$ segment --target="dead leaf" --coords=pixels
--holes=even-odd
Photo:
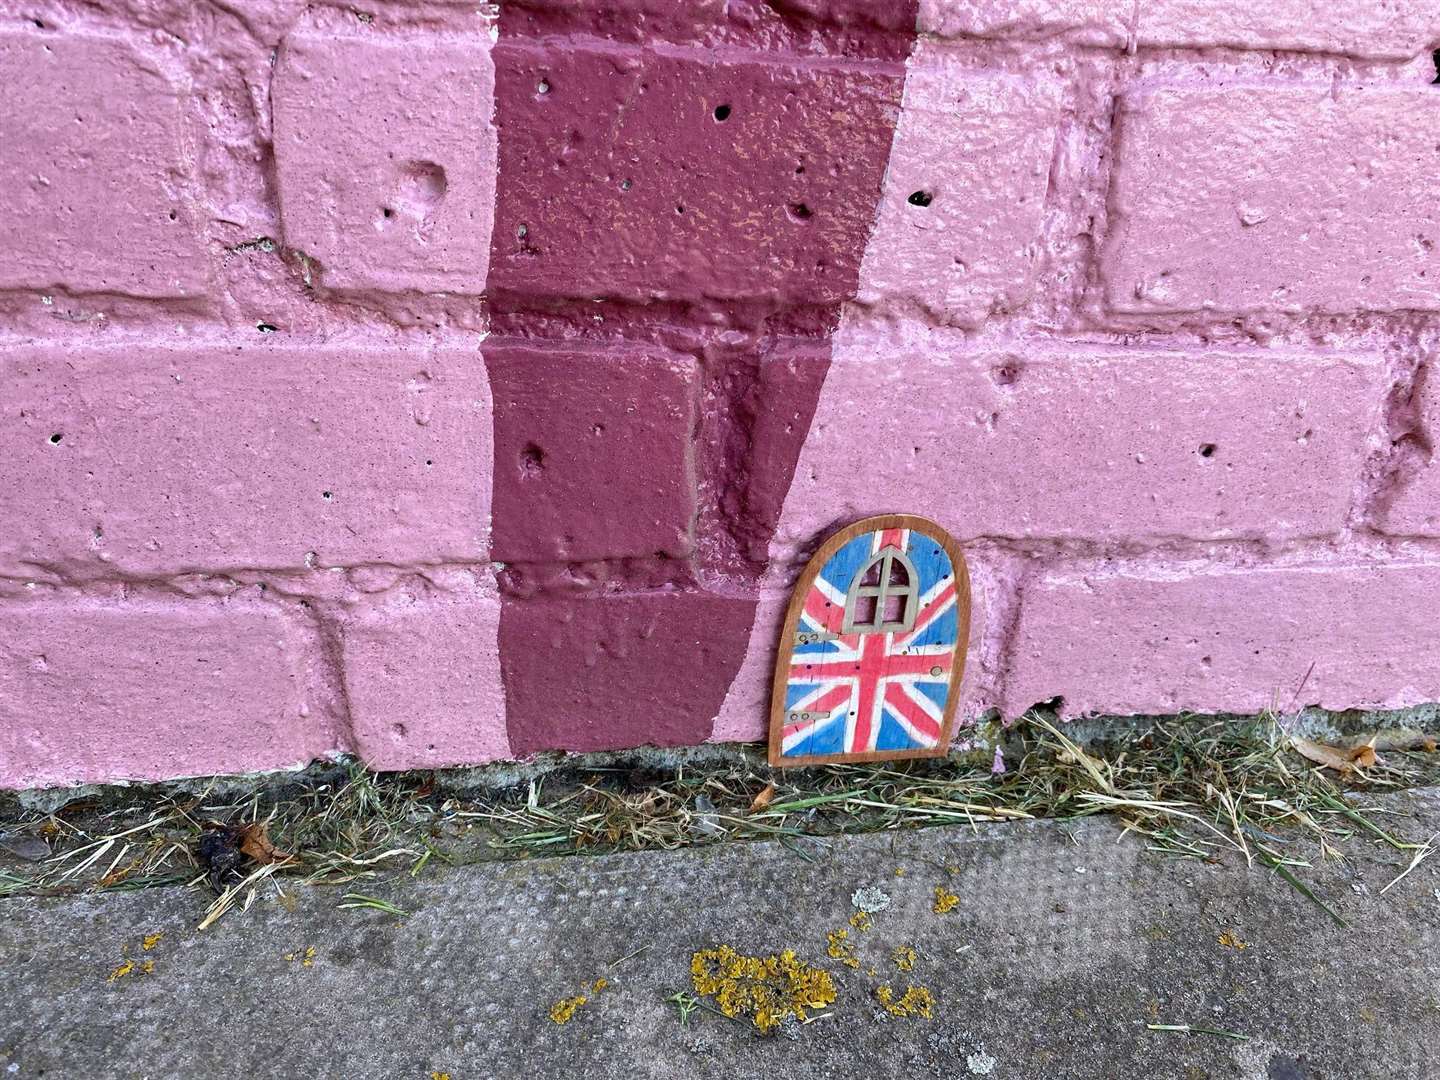
[[[257,863],[263,865],[288,862],[293,856],[275,848],[268,838],[267,826],[261,822],[251,822],[239,830],[237,845],[241,853]]]
[[[1378,760],[1375,748],[1372,744],[1367,743],[1351,749],[1347,753],[1352,764],[1358,768],[1368,768],[1374,766]]]
[[[0,849],[25,861],[38,862],[49,858],[51,853],[48,843],[41,838],[17,835],[0,834]]]
[[[1435,736],[1413,729],[1402,728],[1373,733],[1369,736],[1350,741],[1355,745],[1369,745],[1377,752],[1420,750],[1433,753],[1437,748],[1437,742]]]
[[[1378,759],[1374,746],[1369,743],[1350,748],[1341,748],[1297,737],[1291,740],[1293,748],[1304,757],[1322,766],[1346,775],[1358,768],[1367,768],[1376,764]]]
[[[750,808],[751,812],[757,812],[763,810],[770,805],[774,798],[776,793],[776,784],[770,783],[760,792],[756,795],[751,804]]]

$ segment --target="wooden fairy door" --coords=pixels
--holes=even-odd
[[[888,515],[861,520],[832,536],[809,562],[797,585],[786,614],[772,690],[770,754],[772,765],[788,765],[935,756],[947,751],[963,673],[969,625],[970,596],[967,566],[956,542],[937,523],[910,515]]]

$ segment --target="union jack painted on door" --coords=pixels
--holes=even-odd
[[[773,690],[770,750],[774,765],[931,756],[946,752],[963,666],[970,610],[968,575],[958,546],[941,527],[925,519],[903,514],[861,520],[832,537],[811,560],[793,595],[784,627]]]

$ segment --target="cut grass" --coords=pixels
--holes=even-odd
[[[660,773],[615,766],[548,776],[498,794],[446,795],[432,774],[379,775],[351,765],[332,781],[293,786],[288,793],[264,787],[227,800],[169,789],[110,810],[80,804],[18,823],[19,829],[44,835],[57,853],[28,876],[13,868],[0,873],[0,895],[132,888],[206,880],[195,851],[206,822],[263,823],[274,846],[294,857],[283,864],[242,868],[250,877],[215,900],[206,925],[236,906],[247,907],[267,880],[340,885],[379,878],[437,874],[459,863],[567,854],[668,849],[746,839],[775,839],[804,855],[801,838],[935,825],[1112,815],[1156,853],[1210,861],[1235,856],[1268,868],[1338,921],[1338,916],[1302,880],[1306,865],[1282,851],[1298,830],[1319,842],[1322,858],[1356,834],[1383,844],[1419,863],[1434,847],[1397,836],[1393,825],[1355,799],[1355,793],[1389,790],[1440,779],[1433,754],[1387,750],[1380,762],[1341,781],[1295,755],[1279,722],[1172,722],[1104,744],[1083,748],[1043,716],[1033,715],[1006,734],[1012,770],[992,775],[988,756],[777,771],[745,758]],[[343,906],[379,907],[386,903],[354,892]],[[763,808],[751,810],[757,795],[773,783],[775,791]]]

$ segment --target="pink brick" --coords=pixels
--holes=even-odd
[[[207,269],[196,226],[202,212],[190,188],[188,155],[182,147],[181,87],[163,57],[117,38],[28,30],[0,30],[0,176],[6,200],[5,236],[0,248],[0,288],[63,288],[78,292],[120,293],[149,297],[191,297],[205,291]]]
[[[1315,51],[1378,59],[1404,59],[1428,50],[1440,39],[1440,7],[1432,0],[1276,0],[1262,4],[1251,0],[1147,0],[1137,5],[1139,45],[1196,48],[1227,47],[1241,49]]]
[[[783,550],[807,544],[835,523],[872,513],[920,509],[961,537],[1076,538],[1125,541],[1172,538],[1295,537],[1334,534],[1345,518],[1384,392],[1384,369],[1377,358],[1363,354],[1198,350],[1191,352],[1053,344],[1006,351],[969,349],[959,335],[853,327],[841,334],[776,537]]]
[[[474,294],[484,292],[494,210],[496,142],[494,123],[494,72],[487,33],[385,37],[372,30],[363,37],[310,28],[289,35],[280,51],[273,87],[276,161],[285,240],[321,263],[324,285],[341,290],[417,291]]]
[[[492,584],[416,597],[400,594],[366,602],[343,622],[344,679],[357,751],[369,766],[383,770],[471,765],[509,756],[504,696],[499,673],[498,635],[500,604]]]
[[[1434,176],[1440,157],[1440,110],[1429,86],[1327,84],[1206,87],[1164,85],[1132,91],[1123,98],[1119,154],[1110,197],[1111,223],[1102,261],[1107,303],[1119,312],[1383,311],[1440,310],[1440,204],[1434,197]]]
[[[1107,0],[919,0],[919,28],[922,33],[943,37],[965,38],[970,37],[1028,39],[1063,37],[1085,45],[1118,47],[1128,42],[1131,5]]]
[[[152,779],[294,767],[337,748],[326,722],[307,697],[308,662],[302,642],[279,609],[251,599],[113,602],[74,597],[9,603],[0,618],[0,787],[46,786],[117,779]]]
[[[861,267],[859,299],[868,304],[887,299],[914,299],[937,320],[975,326],[992,313],[1012,310],[1028,299],[1055,139],[1056,94],[1047,84],[1000,75],[980,75],[964,69],[942,49],[922,43],[910,61],[901,113],[873,233]]]
[[[1062,695],[1064,713],[1165,714],[1181,711],[1254,713],[1269,708],[1397,708],[1440,699],[1440,654],[1434,647],[1435,610],[1440,590],[1440,566],[1408,563],[1346,565],[1336,562],[1298,568],[1223,569],[1211,566],[1159,564],[1131,575],[1098,567],[1092,572],[1058,572],[1026,586],[1010,662],[1005,712],[1013,717],[1038,702]]]
[[[224,347],[174,341],[165,345],[118,345],[87,349],[23,345],[0,352],[0,392],[7,404],[0,435],[0,573],[29,576],[51,569],[82,576],[325,566],[375,562],[400,564],[484,559],[488,548],[491,427],[488,386],[475,346],[440,349],[415,343],[340,347],[286,342]]]
[[[695,510],[692,438],[698,373],[693,358],[642,345],[543,345],[491,337],[483,347],[495,399],[495,558],[505,561],[573,561],[657,554],[684,556],[690,552]]]
[[[1440,536],[1440,464],[1435,451],[1436,442],[1440,437],[1440,371],[1435,370],[1440,358],[1433,358],[1421,369],[1414,401],[1417,410],[1418,430],[1411,438],[1400,442],[1395,451],[1399,457],[1394,489],[1381,496],[1386,503],[1380,518],[1383,530],[1394,535],[1417,536]]]

